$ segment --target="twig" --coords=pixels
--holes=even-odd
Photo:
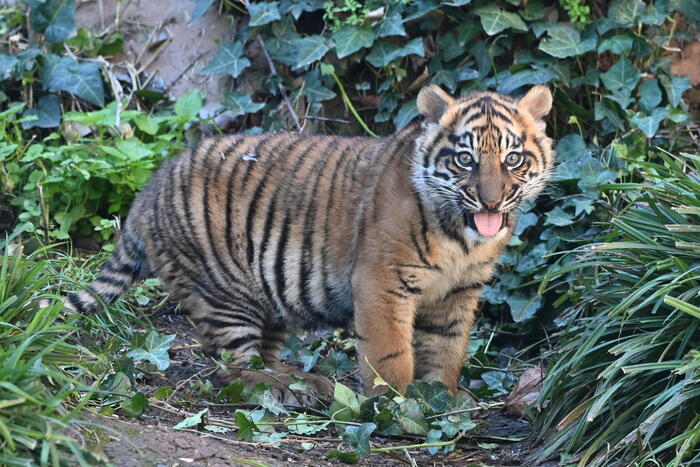
[[[312,116],[306,115],[299,118],[302,118],[300,119],[313,120],[325,121],[341,123],[346,124],[351,123],[347,120],[335,118],[322,117],[318,116]]]
[[[207,52],[202,52],[168,85],[165,89],[166,94],[187,72],[189,72],[192,67],[196,65],[199,61],[206,53]]]
[[[281,80],[278,84],[278,87],[282,95],[289,112],[298,132],[302,130],[299,119],[290,102]],[[261,35],[257,35],[257,39],[265,57],[271,74],[274,76],[278,75],[274,64],[266,48],[263,40]]]
[[[372,448],[371,451],[373,453],[383,453],[391,451],[412,449],[416,449],[432,447],[442,447],[447,446],[454,445],[465,436],[466,431],[462,431],[459,435],[450,441],[430,443],[425,443],[409,445],[399,446],[393,446],[382,448]]]
[[[180,350],[189,349],[200,348],[203,346],[200,344],[186,344],[188,345],[183,345],[171,347],[170,350]]]

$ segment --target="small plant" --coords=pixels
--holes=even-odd
[[[76,432],[75,412],[70,409],[83,398],[78,391],[84,385],[74,375],[89,373],[83,362],[90,354],[83,348],[69,341],[76,331],[73,320],[65,322],[61,319],[62,301],[48,288],[54,276],[47,262],[41,259],[46,252],[41,249],[25,257],[19,244],[0,240],[0,464],[7,465],[86,464],[103,462],[71,435]]]
[[[589,6],[585,4],[585,0],[560,0],[560,4],[566,11],[571,21],[576,24],[580,28],[582,28],[590,23],[591,19],[590,15],[591,11]]]

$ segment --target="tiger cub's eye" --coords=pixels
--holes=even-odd
[[[511,152],[506,156],[505,160],[505,164],[510,168],[514,168],[518,166],[522,163],[523,159],[523,158],[522,154],[515,152]]]
[[[470,152],[458,152],[455,156],[455,161],[457,165],[464,169],[471,170],[472,168],[472,164],[474,163],[474,159]]]

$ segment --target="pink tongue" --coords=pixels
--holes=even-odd
[[[473,214],[475,224],[480,234],[484,236],[494,236],[500,229],[502,225],[503,215],[502,213],[488,213],[481,212]]]

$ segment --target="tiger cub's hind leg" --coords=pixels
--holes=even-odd
[[[296,381],[291,375],[296,372],[279,361],[279,352],[285,336],[279,331],[270,331],[269,321],[263,310],[253,306],[246,308],[230,304],[230,299],[225,305],[214,297],[190,296],[185,303],[196,326],[204,350],[211,355],[220,355],[225,352],[230,356],[218,376],[227,385],[240,378],[248,388],[253,388],[261,383],[270,386],[272,395],[282,403],[293,405],[316,405],[320,397],[316,384],[312,383],[313,377],[308,378],[310,390],[308,395],[289,388]],[[263,368],[254,368],[256,359],[263,362]]]
[[[324,402],[331,398],[334,387],[333,383],[327,378],[323,376],[304,372],[291,367],[281,362],[280,357],[280,353],[288,334],[285,330],[271,328],[266,330],[264,334],[263,351],[263,358],[266,368],[276,371],[281,379],[290,383],[299,382],[299,378],[303,379],[302,389],[291,391],[298,401],[302,403],[301,405],[318,405],[319,402]]]

